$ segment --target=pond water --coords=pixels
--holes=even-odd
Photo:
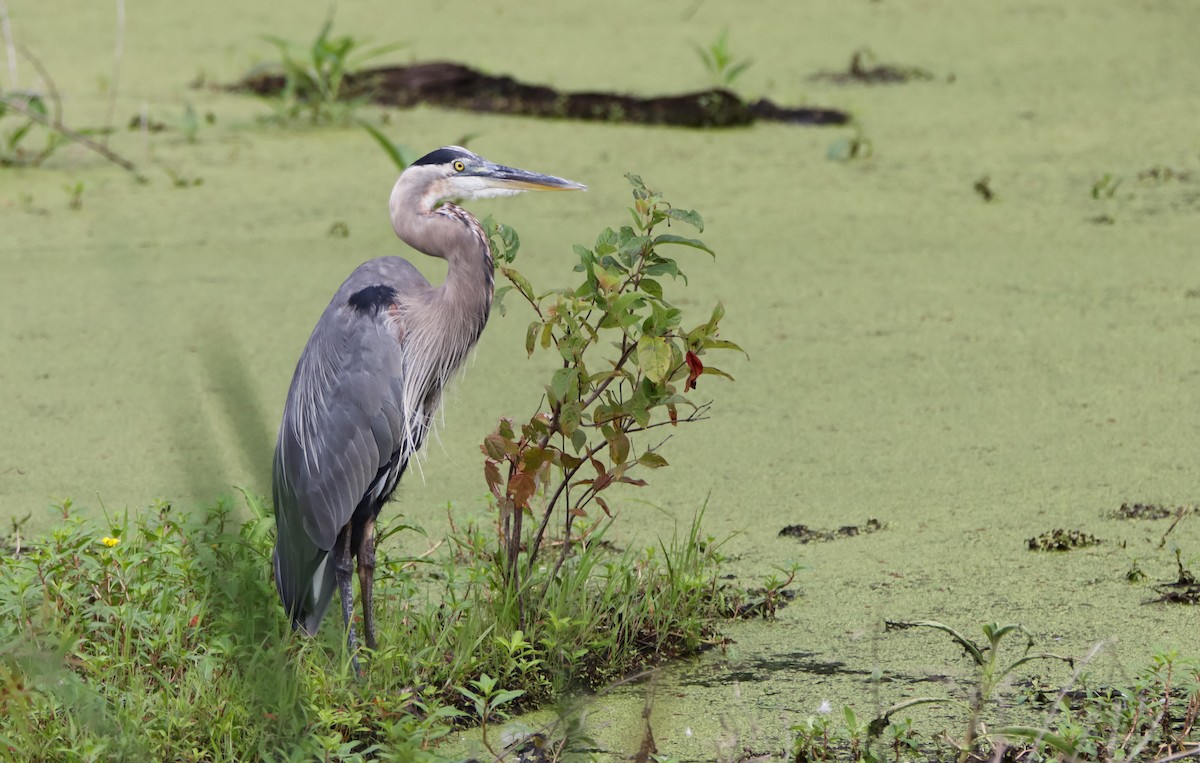
[[[798,599],[773,622],[730,625],[732,644],[595,701],[590,718],[604,747],[636,752],[648,691],[657,748],[687,761],[782,749],[790,726],[828,701],[869,712],[907,697],[951,692],[968,667],[956,645],[931,633],[881,633],[881,620],[939,619],[976,636],[984,621],[1024,622],[1043,649],[1078,655],[1105,641],[1093,671],[1121,680],[1164,648],[1196,653],[1200,611],[1145,602],[1154,591],[1124,577],[1135,561],[1154,582],[1175,579],[1175,546],[1187,565],[1200,565],[1199,518],[1184,519],[1159,548],[1168,521],[1119,521],[1108,516],[1124,501],[1186,506],[1197,503],[1200,358],[1200,100],[1194,95],[1200,6],[1186,0],[1155,2],[761,2],[754,11],[706,1],[482,7],[461,0],[426,7],[367,1],[338,7],[338,31],[411,43],[394,60],[450,59],[570,90],[607,89],[653,95],[709,86],[693,48],[728,30],[732,52],[755,60],[736,85],[746,96],[851,110],[872,152],[848,163],[827,156],[856,131],[766,125],[722,132],[542,121],[422,109],[391,113],[388,134],[418,151],[461,140],[490,159],[587,182],[588,194],[534,195],[473,205],[521,232],[521,267],[538,283],[565,283],[573,260],[570,247],[627,220],[629,170],[677,204],[701,211],[716,259],[687,254],[691,286],[677,303],[704,315],[716,299],[726,303],[725,334],[750,352],[722,363],[738,382],[703,381],[715,402],[712,420],[676,432],[664,452],[673,465],[623,502],[615,536],[632,544],[685,524],[707,502],[706,531],[729,539],[730,571],[749,581],[799,561]],[[275,427],[296,358],[314,321],[346,273],[365,258],[400,252],[384,211],[395,169],[362,130],[264,127],[265,104],[188,83],[233,81],[274,53],[261,34],[309,40],[325,15],[325,4],[130,3],[119,76],[114,80],[112,7],[88,3],[66,15],[54,3],[8,0],[13,31],[53,75],[72,125],[103,125],[114,81],[117,126],[144,112],[171,125],[190,103],[203,118],[192,144],[178,134],[119,130],[109,141],[151,177],[145,185],[80,149],[61,150],[40,170],[0,170],[0,411],[0,514],[38,532],[54,524],[53,503],[69,497],[82,512],[121,512],[163,498],[189,507],[241,488],[267,493]],[[484,509],[478,442],[500,415],[525,413],[536,401],[540,367],[523,356],[524,318],[493,318],[470,368],[447,397],[442,433],[390,508],[439,533],[447,501],[466,514]],[[929,70],[932,80],[892,86],[841,86],[810,75],[843,66],[864,45],[886,62]],[[790,523],[830,529],[874,518],[886,526],[873,534],[806,546],[776,533]],[[1025,540],[1056,527],[1094,533],[1103,544],[1064,554],[1031,553]],[[33,86],[37,74],[22,60],[19,84]],[[432,279],[438,264],[413,255]],[[67,205],[80,182],[82,209]]]

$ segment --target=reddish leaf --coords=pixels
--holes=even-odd
[[[611,518],[612,514],[607,504],[602,497],[596,496],[595,499],[607,516]]]
[[[495,461],[489,460],[484,464],[485,475],[485,479],[492,494],[498,498],[502,497],[501,484],[501,476],[498,466]]]
[[[200,619],[200,615],[196,614],[190,619],[189,623],[189,627],[194,628],[198,625]]]
[[[689,391],[697,387],[696,381],[703,372],[704,368],[703,364],[698,357],[693,351],[688,350],[685,357],[686,362],[689,369],[688,379],[685,383],[685,392]]]
[[[571,508],[568,513],[574,516],[581,517],[586,517],[587,515],[586,511],[580,508]]]
[[[613,480],[612,475],[607,473],[598,476],[593,483],[593,488],[595,492],[605,489]]]
[[[523,509],[528,507],[528,502],[536,490],[536,482],[532,474],[523,470],[519,470],[509,478],[507,494],[512,500],[516,508]]]

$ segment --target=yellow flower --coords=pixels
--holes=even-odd
[[[103,538],[102,537],[101,542],[108,547],[113,547],[120,543],[120,538],[109,537],[107,536]]]

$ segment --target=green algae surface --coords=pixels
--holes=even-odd
[[[338,8],[338,31],[412,43],[397,60],[450,59],[570,90],[611,89],[655,96],[709,85],[693,50],[728,28],[731,49],[756,61],[737,83],[746,96],[851,109],[860,130],[765,127],[708,132],[542,121],[420,109],[390,114],[389,135],[420,151],[476,135],[470,146],[491,159],[587,182],[590,193],[509,198],[472,207],[511,223],[522,235],[521,268],[539,283],[567,283],[575,244],[627,219],[627,170],[703,217],[716,262],[697,253],[682,307],[704,313],[716,299],[726,303],[725,333],[750,353],[726,365],[738,382],[703,381],[716,403],[711,420],[676,433],[664,452],[673,464],[625,501],[614,533],[630,544],[670,531],[707,503],[706,529],[728,540],[729,568],[748,584],[800,561],[799,598],[773,622],[729,626],[733,644],[596,701],[591,717],[604,748],[627,756],[639,747],[646,692],[659,751],[694,760],[783,749],[790,726],[825,702],[854,705],[861,716],[907,697],[952,692],[969,674],[957,646],[930,633],[881,633],[882,620],[940,619],[974,635],[983,621],[1024,622],[1044,649],[1080,656],[1104,641],[1093,670],[1120,681],[1160,650],[1199,651],[1197,608],[1145,603],[1155,591],[1125,578],[1134,561],[1154,582],[1175,579],[1175,547],[1187,565],[1200,565],[1200,517],[1185,517],[1165,539],[1168,521],[1120,521],[1109,516],[1124,501],[1186,507],[1197,501],[1200,361],[1200,101],[1194,95],[1200,8],[1189,2],[776,2],[745,10],[710,2],[408,6],[370,1]],[[161,0],[129,7],[111,143],[150,176],[146,185],[79,148],[63,149],[39,170],[0,169],[0,514],[37,533],[54,524],[53,504],[68,497],[84,512],[119,511],[161,498],[190,506],[242,488],[267,493],[275,426],[295,361],[312,325],[344,275],[369,256],[407,253],[435,280],[439,267],[395,241],[385,214],[394,168],[361,129],[286,129],[259,124],[269,106],[188,82],[231,82],[273,54],[260,35],[309,40],[327,11],[319,2],[279,10],[218,0],[197,10]],[[524,321],[514,309],[492,321],[467,372],[448,395],[442,432],[389,508],[439,533],[447,502],[470,514],[485,504],[478,444],[499,417],[536,405],[541,370],[523,354]],[[111,8],[90,3],[67,16],[50,3],[8,2],[14,35],[44,61],[76,126],[102,124],[113,82]],[[888,86],[838,86],[809,76],[842,66],[864,45],[881,60],[931,71],[933,80]],[[176,121],[187,103],[212,118],[189,143],[177,131],[146,135],[122,128],[136,113]],[[775,534],[789,523],[832,529],[875,517],[884,531],[807,546]],[[1062,554],[1029,552],[1025,540],[1057,527],[1088,532],[1105,542]],[[856,133],[870,142],[869,156],[833,161]],[[67,208],[75,184],[83,183],[81,210]],[[37,82],[31,66],[20,64],[20,84]]]

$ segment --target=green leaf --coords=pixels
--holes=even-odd
[[[639,284],[639,288],[646,293],[655,298],[661,300],[663,296],[662,286],[656,281],[650,278],[642,278]]]
[[[500,461],[506,458],[507,445],[510,444],[499,434],[490,434],[485,438],[484,445],[484,451],[487,456],[495,461]]]
[[[577,452],[583,451],[587,444],[587,436],[583,429],[576,429],[570,436],[573,449]]]
[[[515,259],[520,246],[519,237],[511,227],[497,221],[489,214],[481,223],[487,234],[489,243],[493,254],[498,261],[511,264]]]
[[[492,306],[498,313],[502,317],[506,316],[506,309],[503,302],[504,296],[513,288],[510,286],[503,286],[496,289],[493,298]]]
[[[1054,733],[1047,729],[1034,727],[1012,726],[991,729],[991,734],[998,736],[1022,740],[1032,744],[1043,743],[1063,754],[1072,757],[1078,753],[1078,743],[1062,735]]]
[[[617,249],[619,239],[618,234],[610,227],[606,227],[597,238],[595,246],[596,256],[601,256],[611,253]]]
[[[641,271],[646,275],[651,276],[670,275],[674,278],[683,278],[685,285],[687,282],[687,278],[679,269],[675,261],[665,258],[660,261],[646,267]]]
[[[704,225],[702,217],[696,211],[673,208],[668,208],[665,213],[669,218],[683,222],[695,227],[698,231],[702,233],[704,229]]]
[[[572,367],[558,369],[553,373],[550,389],[552,397],[555,401],[564,401],[576,399],[578,395],[578,387],[577,383],[578,371]]]
[[[532,302],[535,301],[534,293],[531,284],[523,275],[513,268],[501,265],[499,268],[504,276],[509,279],[526,298]]]
[[[615,289],[619,286],[622,279],[621,275],[616,273],[611,272],[608,268],[602,267],[595,267],[594,272],[596,280],[601,289],[607,292]]]
[[[628,436],[621,432],[616,432],[608,439],[610,455],[615,464],[624,464],[628,457],[630,449],[630,442]]]
[[[639,370],[649,379],[656,384],[660,384],[664,382],[670,372],[672,354],[670,346],[664,338],[651,336],[641,336],[637,344],[637,361]]]
[[[667,303],[651,303],[652,314],[645,324],[644,332],[653,335],[665,335],[678,326],[681,315],[680,310],[664,305]]]
[[[688,238],[672,234],[660,234],[653,239],[654,247],[663,244],[676,244],[683,245],[699,249],[709,253],[715,257],[715,253],[706,245],[701,240]]]
[[[725,309],[722,302],[718,302],[714,307],[707,325],[710,329],[714,329],[725,315]]]
[[[579,431],[581,420],[581,409],[578,401],[568,401],[563,404],[559,414],[559,418],[558,423],[561,433],[573,439],[575,434]]]
[[[623,241],[618,251],[620,254],[628,256],[632,255],[635,256],[645,251],[651,240],[647,236],[633,236]]]
[[[725,349],[734,350],[746,354],[744,350],[740,346],[733,342],[724,340],[703,340],[700,346],[704,349]]]
[[[526,341],[525,345],[528,356],[532,356],[536,343],[538,334],[541,329],[542,325],[539,321],[533,321],[527,329]]]
[[[532,474],[536,472],[543,464],[550,459],[550,454],[547,449],[534,446],[531,446],[524,449],[521,455],[521,459],[524,470]]]
[[[607,317],[612,317],[621,325],[630,325],[624,319],[627,315],[627,311],[635,310],[645,305],[645,298],[636,292],[627,292],[614,299],[609,308]],[[641,319],[634,313],[632,323]],[[612,322],[605,320],[602,324],[603,326]]]
[[[418,158],[414,155],[413,151],[403,144],[394,143],[376,127],[365,121],[360,121],[359,124],[370,134],[389,157],[398,170],[402,171]]]
[[[525,690],[507,690],[496,693],[491,699],[490,704],[491,709],[495,709],[502,705],[506,704],[519,697],[525,694]]]
[[[668,465],[667,460],[653,451],[646,451],[638,458],[637,463],[642,466],[647,468],[654,469],[660,468]]]
[[[711,366],[705,366],[700,375],[716,375],[727,379],[731,381],[735,379],[728,373]]]

